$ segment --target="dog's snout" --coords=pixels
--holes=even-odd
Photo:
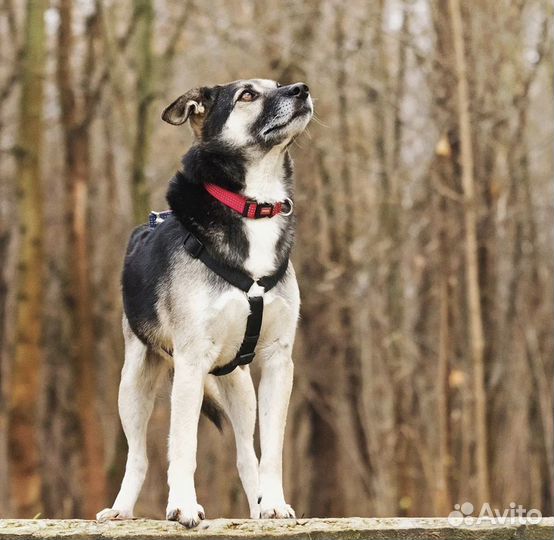
[[[296,97],[300,99],[306,99],[309,95],[309,87],[304,83],[297,83],[287,86],[288,93],[287,91],[288,95]]]

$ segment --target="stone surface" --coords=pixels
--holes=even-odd
[[[445,518],[348,518],[326,519],[265,520],[220,519],[203,521],[197,529],[188,530],[173,522],[140,519],[124,521],[114,521],[100,524],[94,521],[78,520],[0,520],[0,540],[12,539],[117,540],[131,539],[138,540],[198,538],[205,539],[254,539],[267,540],[276,538],[318,540],[460,540],[464,539],[533,540],[554,538],[554,518],[548,517],[537,524],[508,520],[503,524],[492,523],[488,520],[469,526],[451,526]]]

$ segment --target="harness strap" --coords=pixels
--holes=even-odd
[[[221,263],[208,252],[201,241],[189,231],[186,231],[184,246],[187,251],[193,258],[197,258],[215,273],[234,286],[246,292],[248,292],[254,283],[254,279],[244,273],[229,267]]]
[[[266,292],[273,288],[282,279],[288,267],[288,258],[284,261],[273,275],[263,277],[256,281],[246,273],[223,264],[209,254],[200,240],[191,232],[186,229],[184,247],[191,257],[199,259],[210,269],[232,285],[247,293],[255,282]],[[262,323],[264,302],[263,296],[253,296],[248,298],[250,309],[246,324],[245,336],[237,354],[233,360],[227,364],[213,369],[210,373],[217,376],[225,375],[231,372],[238,366],[249,364],[254,359],[256,346],[258,342]]]
[[[255,349],[259,338],[263,316],[263,308],[264,304],[262,295],[261,296],[249,297],[250,313],[247,319],[245,335],[243,341],[235,358],[229,363],[223,366],[214,368],[210,373],[217,376],[225,375],[231,372],[237,367],[241,365],[245,365],[251,363],[255,356]]]

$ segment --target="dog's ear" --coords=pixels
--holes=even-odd
[[[195,88],[190,90],[178,98],[172,103],[166,107],[162,114],[162,119],[167,122],[174,125],[181,125],[190,119],[191,125],[196,135],[199,136],[210,97],[209,88],[203,87],[201,88]]]

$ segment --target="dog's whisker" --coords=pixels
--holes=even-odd
[[[330,126],[322,121],[316,114],[315,111],[313,115],[313,120],[318,124],[322,126],[322,127],[329,128]]]

